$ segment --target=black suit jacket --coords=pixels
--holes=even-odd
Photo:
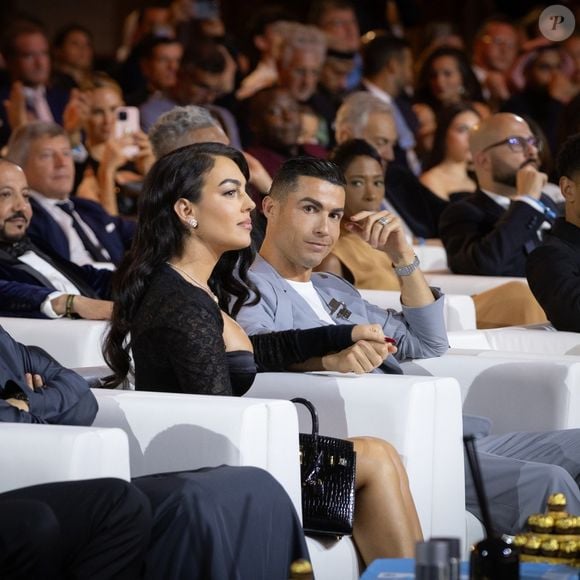
[[[45,317],[40,311],[40,306],[47,296],[56,290],[45,278],[31,267],[9,255],[0,249],[0,316],[37,317]],[[112,272],[104,269],[97,269],[90,266],[80,267],[53,254],[47,254],[35,248],[36,253],[59,271],[75,285],[83,295],[92,298],[109,299],[110,291]]]
[[[547,317],[558,330],[580,332],[580,228],[561,219],[556,222],[552,231],[546,235],[544,243],[533,251],[528,258],[526,269],[526,273],[531,290],[546,313]]]
[[[101,205],[93,201],[74,197],[72,201],[76,210],[82,219],[93,232],[100,243],[108,252],[113,263],[119,265],[124,256],[126,250],[130,247],[136,226],[135,222],[108,214]],[[62,229],[52,217],[35,199],[31,198],[30,202],[33,210],[33,215],[27,232],[30,237],[39,248],[51,254],[57,254],[66,260],[70,260],[70,251],[68,239]]]
[[[439,226],[439,233],[446,250],[449,268],[455,273],[462,274],[525,277],[525,265],[528,255],[541,243],[537,233],[545,218],[543,214],[524,201],[513,201],[507,211],[483,192],[479,190],[456,203],[451,203],[442,213]],[[542,195],[541,201],[557,213],[557,207],[548,196]]]
[[[422,238],[439,238],[438,224],[441,213],[447,207],[448,203],[437,196],[420,182],[410,169],[389,163],[386,173],[386,196],[409,227],[415,236]]]

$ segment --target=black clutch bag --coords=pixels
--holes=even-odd
[[[303,524],[305,532],[328,535],[339,536],[352,534],[354,512],[356,455],[352,441],[318,435],[319,426],[316,409],[310,401],[302,398],[293,398],[292,402],[302,404],[308,408],[312,418],[312,434],[299,433],[301,472]]]

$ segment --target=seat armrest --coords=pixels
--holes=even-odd
[[[268,471],[280,482],[292,499],[300,515],[301,509],[297,414],[293,404],[285,401],[272,401],[230,397],[93,389],[99,404],[99,411],[93,425],[104,427],[119,427],[128,434],[132,477],[136,476],[217,466],[222,464],[260,467]]]
[[[113,477],[126,480],[130,479],[128,443],[126,434],[121,429],[30,424],[21,424],[1,423],[0,428],[0,438],[4,443],[0,448],[0,463],[2,467],[0,478],[0,492],[38,484],[62,481],[109,477]]]
[[[101,350],[103,336],[108,324],[106,321],[55,319],[51,320],[4,317],[0,317],[0,325],[17,341],[23,344],[38,346],[42,348],[62,365],[69,368],[74,367],[100,366],[105,364]]]

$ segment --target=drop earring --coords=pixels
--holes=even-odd
[[[187,220],[188,225],[193,229],[196,229],[198,226],[198,221],[194,218],[192,217]]]

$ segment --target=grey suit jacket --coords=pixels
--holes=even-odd
[[[383,327],[385,335],[396,339],[398,350],[395,357],[391,356],[374,372],[403,373],[397,360],[434,357],[444,354],[449,348],[443,313],[444,302],[442,294],[434,289],[435,302],[424,307],[414,308],[402,306],[402,312],[382,309],[365,301],[353,286],[338,276],[326,273],[313,273],[312,282],[333,320],[338,324],[361,324],[378,323]],[[249,276],[260,292],[261,298],[257,304],[243,307],[237,316],[237,320],[249,335],[292,329],[304,329],[325,325],[324,321],[320,320],[309,305],[278,273],[267,261],[258,256],[249,271]],[[331,306],[340,303],[338,307]]]

